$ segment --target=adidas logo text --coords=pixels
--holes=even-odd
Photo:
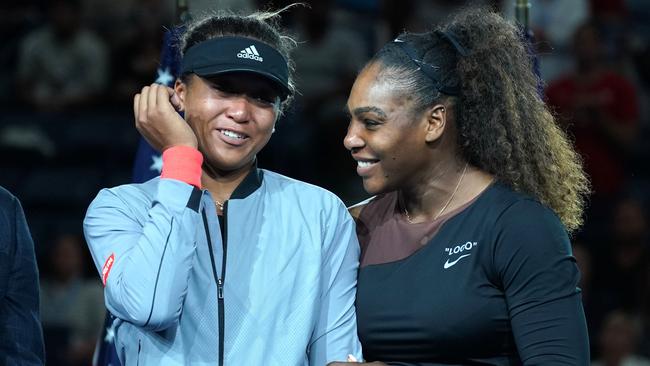
[[[255,60],[261,62],[263,62],[263,58],[259,56],[259,54],[254,45],[252,45],[240,51],[237,55],[238,58],[243,58]]]

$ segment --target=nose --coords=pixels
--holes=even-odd
[[[365,143],[358,133],[357,129],[354,126],[352,122],[348,127],[347,133],[345,137],[343,142],[346,149],[353,151],[357,150],[363,147]]]
[[[251,111],[250,110],[251,106],[249,100],[244,96],[240,96],[229,99],[229,105],[226,112],[226,116],[231,119],[238,123],[243,123],[249,121]]]

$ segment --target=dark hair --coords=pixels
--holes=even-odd
[[[265,43],[279,51],[287,61],[289,69],[289,84],[290,94],[282,103],[282,109],[289,105],[296,91],[294,79],[294,64],[289,52],[296,46],[296,42],[289,36],[284,34],[279,25],[280,14],[287,9],[296,5],[292,4],[279,10],[271,12],[257,12],[245,15],[222,11],[208,14],[185,25],[186,29],[180,40],[180,50],[182,55],[193,45],[210,39],[228,36],[240,36],[254,39]]]
[[[441,68],[445,80],[439,80],[445,85],[457,85],[461,87],[458,97],[442,94],[437,87],[395,43],[387,45],[369,62],[381,64],[380,78],[393,85],[399,95],[412,97],[415,112],[422,112],[431,105],[444,100],[450,103],[455,110],[458,144],[461,156],[471,164],[491,174],[514,189],[531,195],[555,211],[570,233],[581,225],[585,199],[589,192],[589,183],[582,168],[581,160],[564,133],[558,126],[538,91],[538,77],[534,74],[531,59],[517,28],[489,9],[481,7],[462,10],[437,30],[422,34],[406,34],[399,37],[417,50],[420,61]],[[467,55],[460,55],[443,33],[455,35],[454,39],[468,51]]]

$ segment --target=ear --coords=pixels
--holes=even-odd
[[[427,143],[436,141],[440,138],[445,130],[447,122],[447,107],[443,104],[436,104],[426,110],[424,118],[426,118],[426,132],[425,139]]]
[[[188,85],[179,79],[176,79],[175,86],[174,84],[175,95],[178,99],[178,106],[177,110],[180,111],[184,111],[185,109],[185,100],[188,87]]]

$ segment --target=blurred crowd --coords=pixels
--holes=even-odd
[[[0,49],[0,184],[15,193],[23,202],[37,249],[41,271],[42,316],[49,365],[88,365],[104,317],[102,290],[80,231],[85,209],[100,188],[129,182],[139,136],[132,124],[132,95],[158,77],[164,31],[178,24],[175,0],[25,0],[0,4],[0,32],[4,34]],[[593,188],[584,227],[574,238],[574,253],[582,272],[581,286],[589,328],[594,365],[650,365],[650,262],[648,208],[650,197],[650,145],[645,143],[650,135],[650,4],[644,0],[533,0],[529,19],[545,98],[581,154]],[[348,122],[343,108],[356,73],[378,48],[404,30],[423,31],[432,27],[466,2],[447,0],[321,0],[286,11],[282,21],[300,43],[294,55],[300,96],[278,125],[276,133],[260,158],[260,166],[328,188],[350,204],[365,198],[351,158],[341,144]],[[190,16],[214,9],[245,11],[283,7],[293,1],[215,0],[189,0]],[[514,18],[514,0],[471,1],[470,5],[486,4],[501,10],[506,17]]]

